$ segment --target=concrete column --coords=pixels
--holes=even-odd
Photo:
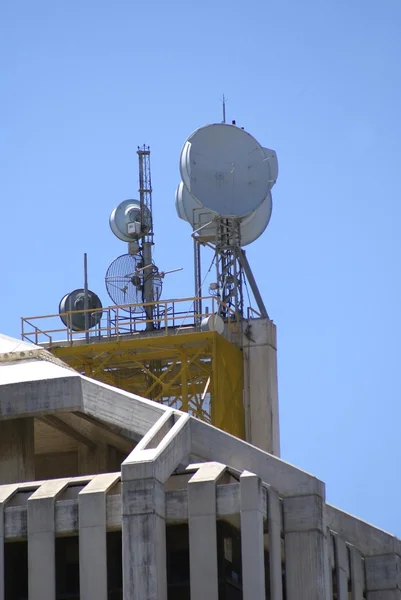
[[[104,444],[98,444],[90,447],[80,444],[78,448],[78,463],[79,475],[90,475],[104,473],[108,471],[108,447]]]
[[[164,484],[179,465],[187,458],[190,448],[190,417],[186,414],[176,418],[170,411],[166,411],[165,415],[151,428],[121,465],[122,495],[123,586],[123,600],[167,600],[166,533],[166,504]],[[167,433],[161,433],[167,425]]]
[[[199,465],[199,469],[188,482],[188,512],[190,559],[190,578],[191,600],[218,600],[218,579],[217,546],[216,505],[216,484],[219,478],[224,473],[226,466],[212,462]]]
[[[4,509],[7,502],[17,492],[18,488],[18,484],[14,484],[10,485],[5,485],[0,487],[0,600],[5,600],[5,580],[4,557]]]
[[[35,479],[34,456],[34,427],[32,418],[23,418],[19,419],[0,421],[0,485],[3,484],[27,481],[32,481]]]
[[[366,583],[367,600],[401,600],[401,557],[396,553],[382,555],[365,557]]]
[[[329,600],[329,570],[326,533],[324,518],[324,503],[322,497],[315,495],[284,497],[284,517],[287,600]]]
[[[79,555],[80,577],[80,600],[91,600],[95,598],[99,600],[107,600],[107,549],[106,526],[106,495],[108,491],[120,478],[120,473],[97,475],[78,495],[79,519]]]
[[[282,558],[281,543],[282,517],[280,501],[277,491],[268,486],[268,525],[269,549],[270,583],[270,592],[272,600],[282,600],[283,595],[282,582]]]
[[[55,497],[68,486],[68,479],[60,480],[48,480],[29,497],[27,506],[28,524],[28,590],[29,600],[55,600],[56,594],[55,551]]]
[[[348,588],[349,568],[348,553],[345,541],[337,535],[334,535],[335,553],[335,562],[337,585],[337,594],[338,600],[348,600]]]
[[[246,428],[246,440],[255,446],[276,456],[280,456],[279,413],[278,402],[277,357],[276,328],[273,322],[267,319],[253,319],[244,323],[243,345],[244,367],[244,397]]]
[[[122,467],[122,532],[123,554],[123,600],[167,600],[166,540],[165,507],[165,494],[164,487],[156,478],[137,478],[140,474],[140,466],[127,463]]]
[[[265,577],[264,554],[264,533],[263,529],[265,514],[262,485],[260,478],[253,474],[245,471],[240,477],[240,502],[241,534],[242,571],[243,589],[243,600],[265,600]]]
[[[352,591],[351,600],[363,600],[364,596],[363,596],[365,585],[365,575],[362,560],[362,556],[360,552],[355,547],[351,546],[350,548],[351,566],[351,577]]]

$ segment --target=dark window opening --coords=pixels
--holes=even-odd
[[[5,598],[8,600],[27,600],[28,596],[28,557],[27,542],[7,542],[4,546],[4,567],[5,589]]]
[[[217,522],[217,543],[218,565],[219,593],[219,600],[242,600],[242,569],[241,546],[241,537],[240,530],[223,521]]]
[[[168,600],[190,600],[190,571],[189,548],[189,532],[187,523],[180,525],[171,525],[166,527],[166,548]]]
[[[123,600],[123,585],[122,562],[122,535],[121,531],[107,532],[107,570],[108,592],[108,600]]]
[[[56,580],[56,600],[79,600],[80,591],[79,588],[79,540],[78,536],[73,536],[69,537],[62,537],[56,538],[55,543]]]

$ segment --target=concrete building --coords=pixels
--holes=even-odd
[[[0,335],[0,600],[61,600],[65,599],[98,600],[229,600],[401,600],[401,541],[394,537],[326,503],[324,482],[270,453],[180,411],[140,397],[83,376],[40,347]],[[257,427],[256,409],[251,400],[247,409],[247,438],[263,447],[268,438],[278,454],[278,417],[273,409],[268,432]],[[253,360],[246,375],[250,387],[257,385],[251,371],[259,366]],[[273,375],[267,402],[275,393]],[[268,372],[273,359],[266,356]],[[252,355],[253,349],[244,347],[244,352]]]

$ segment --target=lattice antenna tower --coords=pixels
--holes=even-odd
[[[267,318],[267,311],[257,285],[243,247],[253,242],[261,236],[269,222],[272,210],[271,190],[278,176],[278,166],[276,152],[263,146],[233,120],[230,124],[225,123],[225,97],[223,103],[223,123],[207,125],[198,129],[188,137],[181,151],[180,164],[181,182],[176,191],[176,208],[179,217],[189,223],[193,227],[195,278],[195,295],[199,298],[196,308],[197,314],[203,314],[201,303],[203,278],[201,272],[201,249],[207,246],[215,252],[216,280],[210,283],[209,292],[220,299],[219,314],[225,321],[234,319],[239,321],[245,318],[244,285],[248,281],[261,317]]]

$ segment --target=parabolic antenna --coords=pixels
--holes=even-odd
[[[217,224],[215,220],[217,216],[215,212],[209,211],[202,207],[198,201],[190,194],[181,181],[176,191],[176,209],[179,217],[191,224],[194,230],[197,230],[201,237],[210,237],[215,239],[217,234]],[[242,218],[240,223],[241,241],[241,246],[245,246],[256,240],[265,230],[270,220],[272,212],[272,198],[270,190],[262,203],[256,210]]]
[[[180,172],[183,183],[192,196],[206,209],[214,212],[221,216],[234,217],[244,216],[256,210],[262,203],[275,182],[277,175],[277,159],[275,153],[262,147],[252,135],[233,125],[221,124],[213,124],[200,128],[190,135],[182,148],[180,160]]]
[[[105,282],[107,291],[114,304],[118,306],[132,304],[134,305],[143,303],[143,290],[144,280],[150,270],[142,268],[149,265],[143,265],[141,257],[137,255],[124,254],[114,260],[110,265],[106,273]],[[153,290],[153,300],[158,301],[160,298],[162,290],[162,282],[161,277],[157,275],[157,268],[152,264]],[[128,312],[141,312],[144,310],[143,306],[133,306],[122,309]]]
[[[85,289],[77,289],[65,295],[60,302],[59,307],[59,312],[62,322],[73,331],[81,331],[85,330],[85,313],[75,313],[67,316],[65,313],[71,311],[77,311],[84,310],[85,304]],[[88,290],[88,309],[93,310],[102,308],[101,302],[98,296],[93,292]],[[92,328],[100,322],[103,313],[101,309],[88,314],[88,329]]]
[[[109,219],[110,227],[113,233],[122,241],[131,242],[134,238],[149,232],[151,228],[152,221],[149,209],[145,205],[143,208],[143,221],[141,224],[141,215],[140,202],[137,200],[131,200],[122,201],[112,212]]]

